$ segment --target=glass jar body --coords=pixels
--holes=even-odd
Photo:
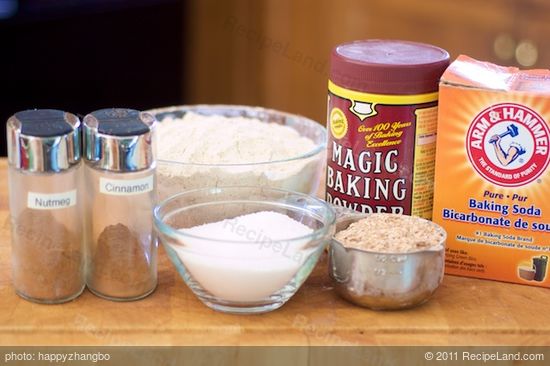
[[[13,281],[16,292],[23,298],[40,303],[60,303],[72,300],[82,293],[85,283],[84,277],[85,249],[83,242],[83,203],[81,185],[82,164],[78,164],[69,169],[54,173],[32,173],[20,170],[10,166],[8,170],[9,192],[9,200],[12,235],[12,265]]]
[[[86,282],[89,289],[98,296],[117,301],[130,301],[145,297],[155,289],[157,281],[157,249],[156,240],[153,234],[152,213],[155,201],[156,181],[154,168],[133,172],[114,172],[97,169],[86,163],[84,171],[86,186],[86,226],[85,231],[88,260]]]

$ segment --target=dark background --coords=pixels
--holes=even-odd
[[[304,115],[321,123],[325,123],[329,56],[334,45],[353,40],[373,38],[400,39],[428,43],[447,49],[453,59],[462,54],[504,66],[550,69],[550,0],[216,0],[0,0],[0,150],[5,149],[5,120],[16,111],[32,108],[59,108],[82,115],[99,108],[119,106],[143,109],[177,104],[218,103],[261,106]]]
[[[108,107],[126,107],[141,110],[167,105],[182,104],[184,100],[182,84],[184,66],[183,47],[183,0],[82,0],[78,1],[64,0],[0,0],[0,122],[0,155],[6,155],[5,121],[17,111],[35,108],[55,108],[82,115],[97,109]]]

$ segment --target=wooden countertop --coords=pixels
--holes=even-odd
[[[446,276],[442,285],[434,297],[424,305],[407,311],[377,312],[354,306],[339,298],[332,289],[328,278],[326,257],[321,261],[312,275],[294,297],[280,309],[267,314],[246,316],[222,314],[209,309],[200,302],[185,285],[172,266],[163,250],[159,254],[159,282],[157,290],[147,298],[137,302],[119,303],[102,300],[86,290],[77,300],[62,305],[40,305],[23,300],[16,295],[11,284],[10,239],[8,214],[6,159],[0,159],[0,345],[7,345],[531,345],[550,346],[550,290],[519,285],[450,276]]]

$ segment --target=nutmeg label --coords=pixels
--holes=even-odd
[[[67,192],[52,193],[28,192],[27,199],[27,207],[32,209],[43,210],[47,210],[60,209],[75,206],[77,201],[77,190],[65,191]]]
[[[328,145],[326,187],[326,198],[328,202],[346,207],[363,213],[386,212],[414,215],[430,219],[432,212],[436,130],[437,126],[437,93],[414,95],[385,95],[364,93],[343,88],[329,81],[328,118],[328,128],[329,132]]]

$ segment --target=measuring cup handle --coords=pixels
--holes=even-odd
[[[334,210],[336,214],[336,220],[339,221],[348,219],[353,218],[363,217],[367,215],[345,207],[332,204],[331,205]]]
[[[347,228],[351,223],[360,219],[364,217],[368,216],[368,214],[361,213],[351,209],[337,205],[331,204],[332,207],[336,214],[336,232]]]

